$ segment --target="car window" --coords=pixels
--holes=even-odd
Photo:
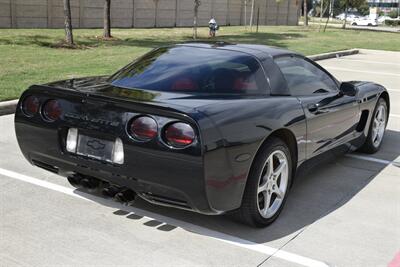
[[[266,87],[267,85],[263,71],[256,59],[244,53],[220,49],[214,49],[184,46],[174,46],[176,47],[161,48],[149,53],[137,61],[124,68],[112,76],[109,80],[113,85],[128,88],[133,88],[180,93],[210,93],[217,94],[221,93],[238,94],[253,94],[266,93]]]
[[[280,57],[275,60],[286,80],[291,94],[296,96],[317,94],[333,92],[337,91],[338,89],[336,82],[326,73],[314,65],[307,61],[301,58],[295,57]]]

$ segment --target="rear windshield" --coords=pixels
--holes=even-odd
[[[109,78],[109,82],[113,85],[128,88],[136,88],[159,91],[190,93],[213,93],[218,94],[222,93],[235,94],[256,94],[265,93],[265,87],[266,85],[262,70],[258,62],[252,57],[244,53],[219,49],[212,49],[183,46],[175,46],[177,47],[161,48],[153,51],[147,54],[135,62],[122,69]]]

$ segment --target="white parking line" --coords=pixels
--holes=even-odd
[[[400,75],[397,73],[380,72],[370,71],[366,71],[358,70],[343,68],[333,67],[324,65],[324,68],[334,70],[339,70],[351,72],[355,72],[371,74],[384,75],[396,76],[400,77]]]
[[[389,116],[391,117],[400,118],[400,115],[398,114],[390,114]]]
[[[379,61],[364,60],[358,59],[354,59],[346,58],[340,57],[342,58],[337,58],[338,60],[351,61],[360,62],[371,63],[378,64],[391,65],[400,66],[400,64],[396,63],[385,62]]]
[[[149,219],[155,220],[169,224],[203,236],[207,236],[213,239],[227,243],[236,246],[241,247],[290,262],[305,266],[316,267],[329,267],[326,263],[306,257],[267,246],[243,239],[227,234],[216,231],[203,227],[151,212],[129,206],[126,206],[113,201],[82,192],[77,191],[73,189],[58,185],[45,181],[8,170],[0,168],[0,174],[12,178],[32,184],[51,190],[59,192],[88,201],[96,203],[107,203],[108,206],[134,213]]]
[[[386,160],[374,158],[374,157],[365,156],[356,154],[346,154],[346,158],[347,157],[358,159],[374,162],[381,163],[387,165],[388,165],[394,162],[392,161]]]

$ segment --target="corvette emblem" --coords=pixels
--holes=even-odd
[[[83,121],[88,122],[95,124],[105,125],[112,126],[116,127],[120,125],[120,122],[118,121],[113,121],[97,118],[93,118],[89,117],[86,115],[81,115],[73,113],[67,113],[63,116],[66,118]]]
[[[97,140],[90,140],[88,141],[87,142],[87,146],[90,147],[95,150],[101,150],[105,148],[105,144]]]

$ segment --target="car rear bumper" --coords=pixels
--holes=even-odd
[[[126,142],[124,143],[125,161],[124,165],[117,165],[96,160],[66,152],[64,148],[65,133],[62,129],[45,127],[29,122],[25,118],[21,118],[16,115],[15,129],[19,145],[25,157],[33,164],[37,166],[66,177],[75,174],[90,176],[107,182],[132,189],[140,196],[150,202],[160,205],[170,206],[182,209],[190,210],[205,214],[219,214],[225,212],[213,209],[207,196],[204,175],[202,156],[180,154],[164,151],[158,151],[133,145]]]

